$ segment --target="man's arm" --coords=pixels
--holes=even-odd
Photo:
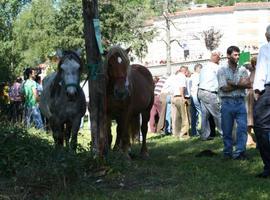
[[[229,87],[230,85],[229,89],[230,87],[231,91],[239,89],[245,89],[250,88],[252,87],[251,82],[249,77],[245,77],[247,78],[240,78],[239,82],[237,83],[232,82],[234,81],[228,80],[227,83]]]
[[[36,88],[34,87],[32,87],[32,91],[34,96],[37,102],[38,100],[39,102],[39,96]]]

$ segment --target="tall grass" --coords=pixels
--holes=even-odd
[[[81,130],[79,137],[80,146],[76,154],[65,150],[55,150],[53,144],[51,135],[34,129],[26,130],[22,127],[1,122],[0,130],[0,199],[76,199],[80,200],[101,199],[155,199],[159,200],[168,199],[264,199],[270,199],[269,180],[255,178],[255,174],[259,173],[263,166],[257,150],[253,148],[247,150],[249,159],[245,161],[224,160],[221,153],[222,149],[222,142],[219,137],[212,141],[201,141],[197,138],[184,141],[179,141],[170,136],[163,137],[159,135],[151,134],[148,140],[148,145],[150,156],[148,160],[142,160],[139,156],[140,144],[135,144],[131,150],[136,156],[131,162],[124,159],[120,153],[110,152],[107,159],[107,165],[98,169],[89,150],[89,143],[90,139],[89,130]],[[197,153],[209,149],[214,152],[213,156],[196,157]]]

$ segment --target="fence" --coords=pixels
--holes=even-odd
[[[192,73],[194,70],[194,66],[198,63],[202,64],[203,66],[208,64],[210,61],[210,59],[201,59],[199,60],[195,60],[187,61],[176,63],[171,63],[171,70],[172,74],[176,72],[180,67],[181,66],[187,66]],[[161,64],[163,65],[159,65],[147,66],[148,70],[149,69],[153,76],[161,76],[167,73],[167,68],[166,64]],[[227,57],[222,57],[220,61],[220,65],[222,65],[227,61]],[[257,56],[257,53],[254,53],[250,55],[253,56]]]

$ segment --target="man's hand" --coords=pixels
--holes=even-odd
[[[254,98],[256,102],[260,97],[261,95],[260,96],[260,92],[257,88],[254,92]]]
[[[238,81],[238,85],[242,88],[252,88],[252,84],[251,83],[250,78],[246,77],[248,78],[240,78],[239,83]]]

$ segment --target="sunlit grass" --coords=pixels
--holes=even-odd
[[[98,169],[89,150],[91,137],[90,130],[86,127],[81,129],[78,137],[80,146],[77,154],[66,151],[55,151],[51,134],[33,129],[27,130],[19,126],[10,126],[6,124],[0,124],[0,199],[76,199],[80,200],[87,199],[128,199],[132,200],[143,199],[155,199],[159,200],[168,199],[238,199],[270,199],[269,180],[262,180],[254,177],[257,173],[261,172],[263,166],[258,152],[254,147],[247,150],[249,160],[242,161],[224,160],[221,153],[223,144],[220,138],[210,141],[203,142],[198,138],[194,138],[184,141],[179,141],[171,136],[163,136],[156,134],[148,134],[148,147],[150,156],[148,160],[141,159],[139,155],[140,143],[133,144],[132,152],[136,156],[131,162],[124,159],[119,152],[109,152],[106,165]],[[198,153],[208,148],[214,153],[212,157],[195,157]]]

